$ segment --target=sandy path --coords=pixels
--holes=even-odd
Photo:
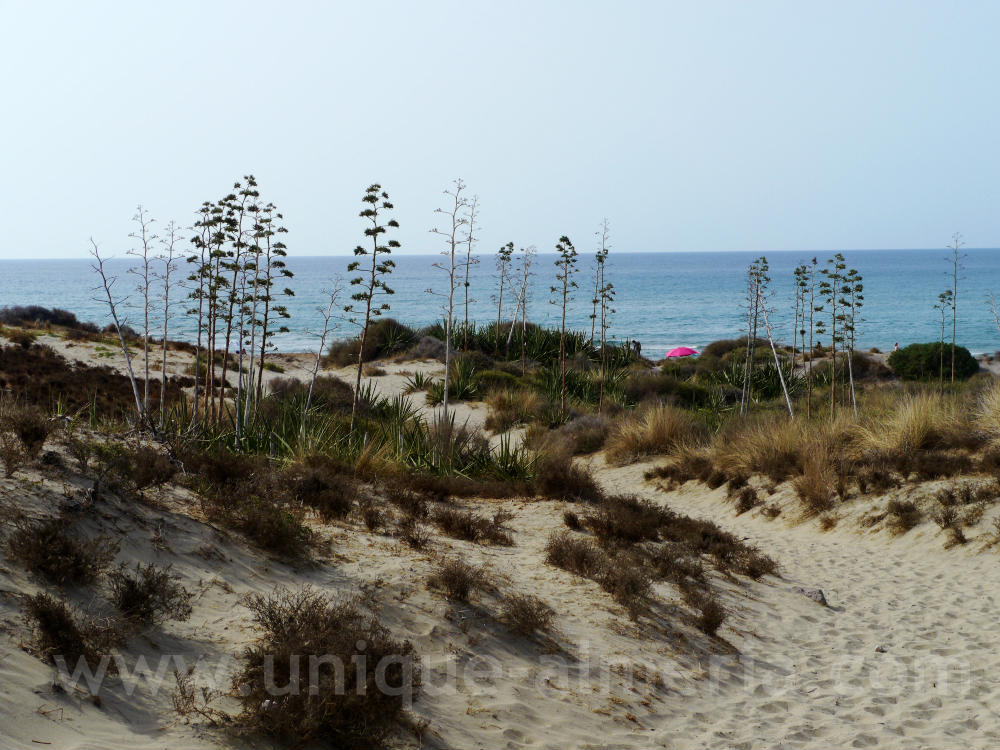
[[[690,515],[715,520],[722,527],[756,544],[780,562],[782,576],[753,591],[759,600],[746,602],[744,635],[726,636],[741,652],[741,664],[719,667],[719,677],[679,706],[674,729],[681,746],[987,747],[1000,745],[1000,721],[996,709],[1000,695],[1000,629],[996,625],[995,595],[1000,589],[1000,566],[994,554],[942,549],[940,539],[865,537],[850,529],[819,533],[813,524],[794,526],[744,515],[736,517],[722,499],[723,493],[692,485],[668,494],[641,482],[646,465],[600,469],[599,476],[608,487],[640,493]],[[822,588],[831,606],[826,609],[794,591],[795,586]]]

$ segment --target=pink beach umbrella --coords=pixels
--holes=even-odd
[[[698,354],[699,352],[689,347],[685,347],[677,347],[671,350],[666,354],[666,358],[672,358],[685,357]]]

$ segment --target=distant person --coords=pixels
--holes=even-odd
[[[633,349],[634,353],[637,358],[641,357],[641,343],[637,340],[633,340]]]
[[[898,342],[895,342],[894,345],[893,350],[894,352],[898,352],[899,350],[899,346]]]

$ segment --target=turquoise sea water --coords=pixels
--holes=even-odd
[[[645,355],[656,358],[675,345],[699,347],[711,341],[738,335],[743,328],[745,272],[757,253],[611,253],[606,277],[616,286],[617,296],[611,331],[616,339],[639,339]],[[864,276],[865,292],[864,321],[859,328],[859,346],[887,349],[898,343],[938,340],[941,319],[932,305],[951,282],[945,249],[935,250],[845,251],[846,262]],[[0,260],[0,306],[33,304],[70,310],[81,319],[104,325],[109,321],[106,307],[99,299],[95,276],[87,259],[66,260]],[[1000,297],[1000,249],[968,249],[959,281],[959,342],[975,353],[1000,351],[1000,338],[987,301],[991,289]],[[312,332],[322,325],[316,308],[326,302],[326,291],[336,275],[346,276],[347,257],[289,257],[289,266],[296,275],[289,283],[297,295],[289,302],[291,331],[276,342],[283,352],[314,349],[317,338]],[[397,293],[390,298],[391,316],[414,326],[441,318],[441,299],[426,290],[445,288],[443,272],[433,267],[439,256],[399,255],[390,283]],[[810,252],[776,252],[766,254],[771,266],[775,330],[779,339],[790,340],[793,299],[793,267],[814,257]],[[558,323],[558,308],[550,303],[550,286],[555,283],[554,255],[536,255],[528,318],[545,325]],[[496,319],[496,273],[493,256],[483,255],[472,271],[470,317],[483,322]],[[590,332],[593,257],[580,256],[579,285],[569,316],[571,326]],[[119,276],[116,291],[137,301],[134,277],[127,274],[128,260],[112,259],[108,267]],[[178,304],[171,325],[171,337],[192,339],[195,327]],[[345,322],[338,332],[344,337],[357,331]],[[134,326],[140,317],[134,309],[127,316]],[[512,298],[505,306],[505,316],[512,313]],[[821,266],[828,253],[819,256]]]

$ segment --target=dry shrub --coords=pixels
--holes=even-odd
[[[961,527],[958,514],[954,507],[942,507],[934,516],[934,521],[940,528],[948,533],[948,538],[945,544],[945,548],[949,548],[957,545],[964,545],[968,541]]]
[[[11,558],[30,571],[41,575],[48,581],[57,585],[79,585],[93,582],[111,563],[117,551],[118,545],[104,537],[80,539],[69,536],[67,532],[70,522],[66,519],[59,517],[31,522],[22,518],[15,521],[15,529],[8,540],[8,547]]]
[[[108,583],[111,590],[111,599],[128,620],[143,625],[155,625],[170,619],[184,621],[190,617],[192,610],[191,602],[193,595],[184,588],[178,577],[172,575],[169,568],[159,568],[153,564],[137,564],[133,574],[123,562],[108,574]]]
[[[513,540],[509,532],[503,525],[510,517],[508,513],[501,511],[494,515],[492,519],[477,515],[471,511],[451,508],[443,508],[434,515],[434,522],[445,534],[453,538],[478,543],[488,543],[497,545],[508,546],[513,545]]]
[[[547,541],[545,549],[547,563],[585,577],[595,577],[604,566],[606,555],[598,548],[589,541],[564,531],[559,531],[552,534]]]
[[[261,548],[287,558],[297,558],[307,555],[313,531],[302,522],[302,510],[277,498],[267,487],[245,487],[242,492],[215,496],[207,500],[203,506],[208,517],[212,520],[239,531]]]
[[[443,591],[449,599],[463,602],[467,602],[471,594],[490,587],[490,582],[485,571],[456,558],[445,558],[428,579],[428,586]]]
[[[101,628],[88,619],[78,615],[64,602],[56,599],[47,593],[39,593],[25,598],[23,606],[25,620],[32,631],[33,645],[39,657],[48,662],[57,663],[57,659],[62,659],[71,672],[77,668],[80,658],[93,668],[103,652],[121,641],[120,634],[110,625]]]
[[[664,463],[646,472],[644,476],[645,479],[663,478],[680,483],[696,479],[707,482],[710,477],[720,477],[719,481],[713,485],[717,487],[726,481],[725,475],[714,468],[707,446],[680,445]]]
[[[362,373],[364,377],[380,377],[386,375],[387,371],[383,368],[374,364],[367,364],[363,366]]]
[[[570,530],[581,530],[581,523],[577,514],[569,510],[563,512],[563,522]]]
[[[26,351],[9,346],[0,348],[0,387],[18,395],[28,403],[47,405],[59,400],[68,414],[86,408],[93,403],[101,416],[117,417],[123,414],[134,414],[135,408],[134,396],[129,378],[106,366],[93,367],[78,363],[71,363],[47,346],[34,346]],[[193,386],[193,378],[167,378],[167,404],[173,404],[184,399],[185,395],[182,389]],[[160,396],[160,383],[158,379],[150,379],[150,402],[158,407]],[[144,382],[139,380],[140,389],[144,387]]]
[[[910,501],[901,501],[893,498],[886,506],[886,525],[895,535],[904,534],[918,525],[922,521],[923,515],[914,502]]]
[[[839,520],[838,516],[832,513],[826,513],[819,517],[819,524],[821,531],[829,531],[836,527]]]
[[[919,481],[927,481],[935,479],[946,478],[971,473],[974,467],[972,458],[963,452],[951,450],[928,450],[900,456],[897,460],[897,467],[904,473],[915,473]]]
[[[698,442],[703,434],[703,430],[687,411],[673,406],[660,404],[652,407],[636,417],[622,421],[608,437],[606,443],[606,456],[610,462],[621,464],[629,463],[645,456],[669,453],[680,445]]]
[[[518,425],[533,422],[545,411],[545,401],[536,391],[520,389],[512,389],[506,388],[490,391],[485,399],[489,412],[484,426],[486,430],[497,433],[506,431]]]
[[[99,463],[101,478],[131,490],[141,491],[150,487],[163,485],[176,475],[177,468],[166,454],[151,446],[140,446],[133,448],[114,442],[95,442],[87,446]]]
[[[403,511],[406,515],[418,518],[426,518],[429,513],[427,501],[419,494],[413,490],[398,484],[389,484],[384,489],[384,498]]]
[[[596,513],[588,517],[585,522],[592,531],[602,546],[626,546],[648,540],[656,540],[659,535],[659,529],[672,520],[672,513],[644,498],[633,496],[615,496],[603,499]]]
[[[865,494],[871,493],[883,494],[891,489],[897,488],[900,483],[887,467],[877,464],[863,464],[856,468],[854,477],[861,493]]]
[[[667,580],[683,588],[706,583],[705,572],[700,560],[686,545],[675,543],[667,543],[643,550],[646,556],[646,563],[652,577],[657,580]]]
[[[737,515],[740,515],[749,511],[761,503],[755,488],[748,485],[742,487],[736,494],[735,499],[735,503]]]
[[[399,539],[412,549],[420,550],[426,548],[430,541],[430,535],[423,527],[416,516],[410,515],[406,515],[399,521],[395,532]]]
[[[513,632],[527,637],[538,631],[546,631],[550,628],[555,612],[547,603],[535,596],[523,594],[510,594],[504,597],[501,618]]]
[[[372,615],[364,612],[355,601],[334,599],[306,588],[295,591],[280,588],[268,596],[253,595],[244,600],[261,635],[244,653],[244,662],[232,682],[242,706],[240,721],[244,727],[293,746],[372,747],[383,744],[419,688],[418,658],[409,642],[394,639],[388,629]]]
[[[331,465],[320,461],[312,461],[291,470],[289,476],[292,495],[295,501],[311,508],[316,511],[324,521],[345,518],[353,509],[355,499],[358,495],[358,489],[353,479],[343,474],[340,467]]]
[[[546,498],[570,501],[597,501],[603,497],[603,492],[587,468],[576,464],[570,451],[563,447],[550,446],[538,454],[535,466],[535,490]]]
[[[698,611],[695,623],[699,630],[709,635],[715,635],[725,620],[726,612],[720,600],[713,591],[705,589],[699,590],[689,588],[684,590],[684,599],[690,606]]]
[[[611,422],[607,417],[601,414],[583,414],[568,422],[550,433],[547,439],[551,442],[562,443],[570,447],[571,452],[575,455],[584,455],[594,453],[603,447],[611,430]]]
[[[55,426],[55,422],[49,419],[43,411],[34,406],[8,402],[2,405],[0,415],[0,429],[14,433],[20,440],[28,457],[32,459],[37,458],[45,442]]]
[[[4,473],[7,478],[12,477],[14,473],[28,462],[29,458],[20,440],[12,433],[4,432],[0,434],[0,460],[2,460],[4,467]]]
[[[615,558],[607,560],[596,579],[601,588],[610,594],[617,603],[626,609],[632,619],[636,619],[646,606],[651,592],[651,580],[648,572],[639,560],[630,556],[621,555]]]
[[[379,507],[369,499],[365,499],[359,502],[359,511],[361,518],[369,532],[376,532],[380,529],[384,528],[386,524],[386,519],[385,515]]]

